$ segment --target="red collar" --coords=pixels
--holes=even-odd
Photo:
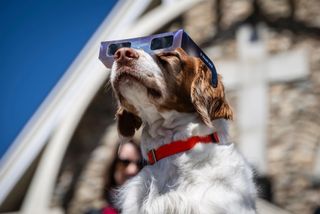
[[[164,145],[155,150],[150,150],[147,154],[150,166],[151,165],[152,165],[156,162],[162,159],[175,154],[187,151],[191,149],[198,143],[206,143],[204,144],[213,143],[219,143],[219,139],[218,134],[215,132],[211,134],[206,136],[194,136],[189,138],[185,140],[174,141],[169,144]]]

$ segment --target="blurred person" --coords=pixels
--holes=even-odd
[[[129,179],[136,175],[140,171],[144,164],[142,158],[139,147],[135,141],[131,140],[122,143],[118,143],[117,147],[115,151],[117,153],[113,156],[115,157],[110,167],[107,171],[106,175],[106,179],[104,191],[104,196],[106,200],[108,205],[102,209],[98,210],[91,209],[85,214],[117,214],[119,213],[114,206],[115,201],[114,197],[116,189],[122,185]]]

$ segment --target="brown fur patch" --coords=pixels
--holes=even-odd
[[[165,82],[167,83],[169,97],[160,105],[160,110],[176,110],[180,112],[198,112],[202,119],[207,125],[211,125],[212,120],[221,118],[228,119],[233,119],[233,112],[225,97],[224,88],[221,77],[219,74],[217,87],[215,89],[211,84],[211,80],[212,76],[211,72],[201,60],[197,58],[188,56],[183,49],[179,48],[173,53],[158,54],[158,57],[161,58],[164,69]]]
[[[132,113],[126,110],[122,107],[119,107],[117,112],[116,115],[118,123],[118,132],[123,136],[128,137],[132,137],[135,133],[136,130],[139,129],[142,123],[141,118]]]

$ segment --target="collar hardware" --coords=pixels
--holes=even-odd
[[[156,157],[156,153],[155,149],[153,149],[150,151],[152,154],[152,162],[155,163],[158,161]],[[150,158],[149,161],[150,163]]]

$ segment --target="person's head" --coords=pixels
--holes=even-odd
[[[116,149],[115,150],[114,160],[113,161],[110,168],[109,168],[107,176],[108,179],[106,185],[107,183],[107,191],[113,188],[117,187],[121,185],[130,178],[137,174],[140,170],[142,167],[142,158],[138,144],[131,140],[132,141],[123,142],[118,144]]]
[[[117,186],[121,185],[130,178],[134,176],[140,171],[141,167],[142,159],[139,148],[138,147],[134,142],[130,141],[123,143],[118,147],[118,154],[117,154],[114,168],[113,177],[115,185]]]

